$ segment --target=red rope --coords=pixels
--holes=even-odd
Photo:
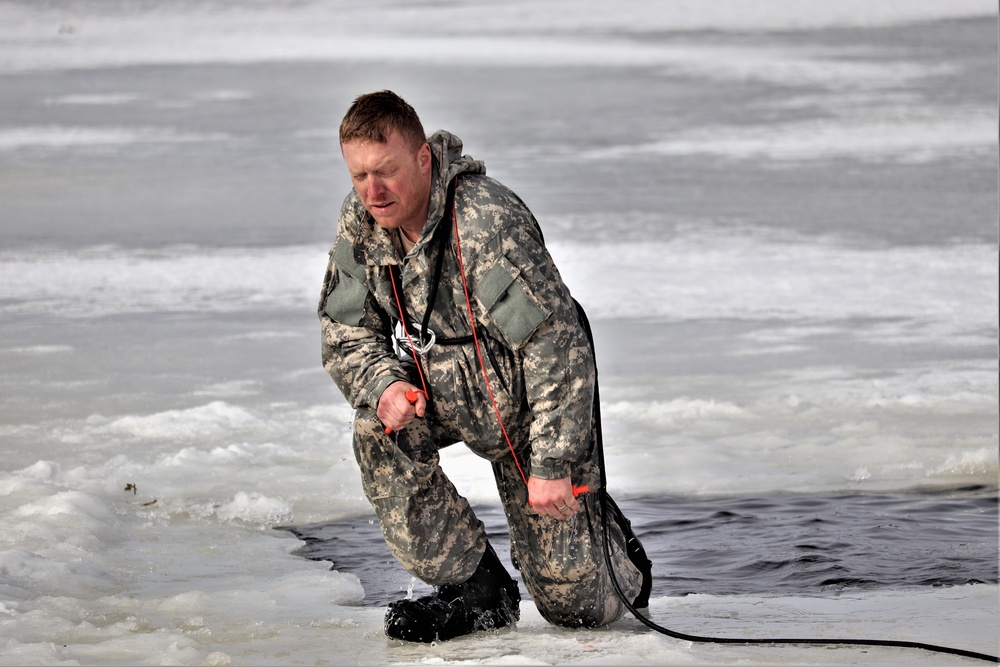
[[[528,481],[504,424],[490,381],[482,353],[477,333],[476,322],[465,274],[460,245],[456,207],[453,205],[452,212],[455,234],[457,258],[468,310],[474,345],[489,397],[505,440],[512,455],[518,471],[526,486]],[[402,327],[415,362],[422,385],[425,397],[429,396],[427,385],[418,356],[407,326],[403,321]],[[405,317],[400,295],[397,290],[396,283],[392,275],[392,267],[388,265],[393,292],[401,318]]]
[[[476,323],[466,279],[460,246],[456,207],[452,209],[455,234],[457,258],[468,310],[474,345],[487,390],[489,395],[500,427],[519,473],[526,486],[529,482],[523,470],[502,419],[492,388],[478,339]]]
[[[428,387],[422,371],[422,366],[420,362],[406,323],[403,319],[405,316],[405,310],[403,309],[400,295],[397,290],[396,283],[392,275],[392,267],[390,264],[387,268],[390,275],[390,282],[392,286],[394,296],[397,304],[397,308],[400,315],[402,328],[407,340],[423,387],[423,391],[425,398],[429,397]]]

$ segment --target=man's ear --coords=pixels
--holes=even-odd
[[[429,174],[431,169],[432,161],[432,157],[431,150],[428,143],[424,142],[418,150],[417,160],[423,174]]]

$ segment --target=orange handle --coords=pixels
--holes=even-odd
[[[419,392],[415,390],[408,390],[405,394],[405,396],[410,403],[413,404],[416,402]],[[385,434],[391,434],[392,430],[390,427],[385,427]]]

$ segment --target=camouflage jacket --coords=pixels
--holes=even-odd
[[[484,425],[481,437],[475,429],[460,432],[468,445],[480,455],[495,460],[509,453],[497,424],[489,393],[493,392],[506,427],[516,449],[531,446],[530,474],[547,479],[563,478],[589,454],[595,372],[594,357],[569,292],[544,245],[539,226],[525,204],[506,187],[485,175],[484,164],[461,154],[462,142],[452,134],[440,131],[428,138],[434,159],[428,221],[415,246],[405,256],[397,234],[375,224],[354,190],[344,200],[319,303],[323,364],[353,407],[376,407],[381,394],[390,383],[403,379],[420,385],[394,347],[392,331],[400,316],[389,273],[390,265],[400,276],[402,302],[416,333],[426,310],[438,248],[431,238],[439,224],[453,224],[450,213],[444,221],[447,184],[458,175],[454,204],[459,243],[450,229],[443,268],[428,327],[440,338],[463,337],[472,333],[466,287],[478,325],[491,385],[487,390],[474,345],[434,345],[421,359],[430,387],[433,407],[460,425]],[[459,250],[465,275],[464,284],[458,263]]]

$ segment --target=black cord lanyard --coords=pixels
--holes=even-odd
[[[448,185],[444,213],[432,235],[431,244],[436,247],[437,254],[431,279],[427,307],[423,315],[419,330],[416,334],[421,346],[427,345],[425,338],[430,331],[429,326],[431,314],[435,306],[440,282],[443,271],[444,258],[447,252],[450,235],[450,218],[454,208],[454,198],[458,180],[458,175]],[[399,269],[389,265],[388,270],[397,304],[399,319],[408,340],[412,340],[411,320],[402,297],[403,292]],[[456,345],[468,343],[474,340],[472,335],[449,338],[431,336],[432,344],[449,345]],[[425,377],[419,356],[414,349],[413,357],[421,376]],[[428,387],[424,392],[430,392]]]

